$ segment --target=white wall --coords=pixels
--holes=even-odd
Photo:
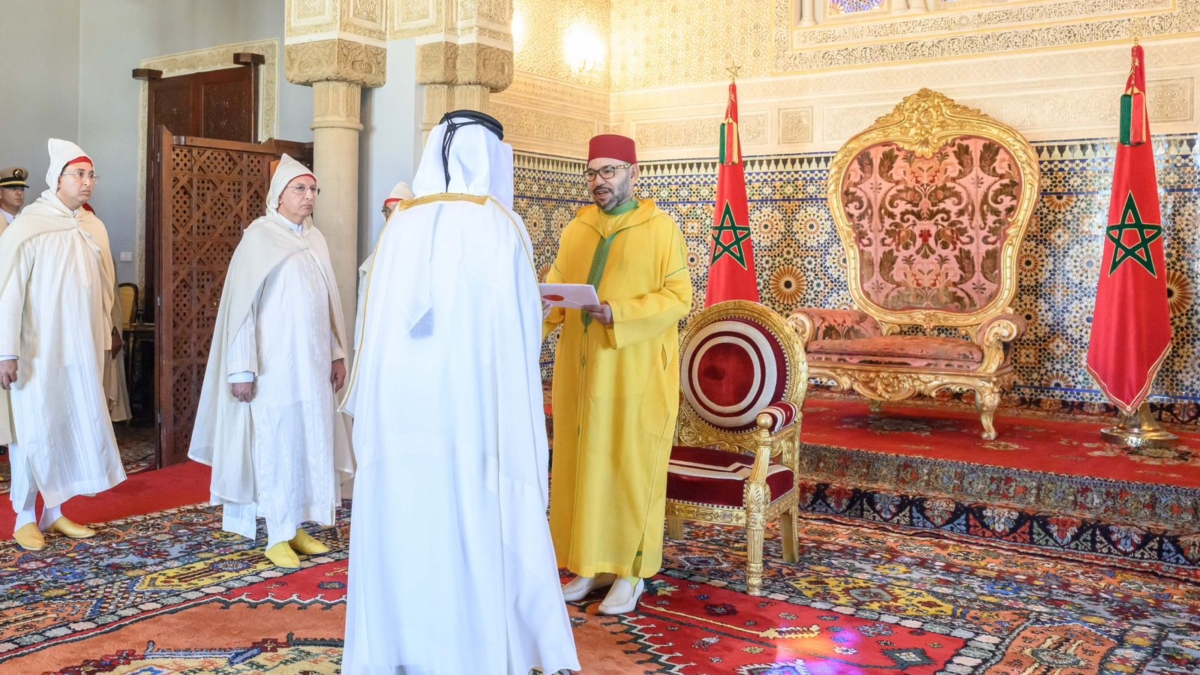
[[[283,66],[284,0],[0,0],[0,28],[4,52],[19,55],[20,66],[6,70],[0,80],[0,100],[6,107],[0,127],[0,167],[18,165],[29,169],[33,177],[30,202],[45,188],[43,178],[47,165],[46,138],[57,137],[77,141],[95,160],[100,180],[92,204],[109,229],[115,259],[124,251],[136,253],[136,215],[144,206],[137,197],[140,82],[130,76],[141,60],[223,45],[274,38],[279,40],[278,137],[303,142],[312,141],[312,89],[287,82]],[[368,254],[383,223],[378,209],[397,181],[411,182],[422,148],[420,125],[422,100],[416,80],[416,46],[410,40],[389,43],[386,86],[364,90],[360,155],[360,258]],[[116,262],[120,281],[135,281],[135,262]]]
[[[361,114],[363,129],[360,144],[360,159],[359,260],[363,259],[372,251],[383,221],[380,209],[394,185],[400,181],[411,184],[422,149],[420,125],[423,102],[416,80],[416,46],[413,40],[391,42],[388,46],[387,81],[383,87],[364,90]]]
[[[281,139],[311,142],[312,98],[310,88],[288,83],[283,71],[284,0],[79,0],[79,143],[97,162],[97,173],[103,176],[92,203],[109,230],[114,257],[123,251],[136,252],[136,213],[145,207],[137,199],[139,116],[140,82],[131,78],[131,72],[143,59],[229,44],[274,38],[280,41],[278,114]],[[135,281],[135,263],[116,263],[120,281]]]
[[[34,3],[17,0],[0,0],[0,42],[7,62],[0,76],[0,103],[3,107],[3,116],[0,120],[0,167],[21,166],[31,173],[30,188],[27,192],[26,203],[32,203],[46,187],[44,177],[48,167],[47,138],[75,139],[78,135],[79,109],[79,0],[40,0]]]

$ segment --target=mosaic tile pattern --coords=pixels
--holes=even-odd
[[[1104,409],[1103,398],[1084,367],[1111,187],[1115,143],[1111,139],[1079,142],[1034,144],[1040,158],[1043,194],[1019,254],[1020,278],[1014,308],[1030,324],[1015,353],[1016,385],[1005,404],[1045,408]],[[798,306],[841,308],[852,307],[845,280],[845,255],[826,204],[825,187],[832,153],[752,158],[747,161],[747,185],[762,302],[785,315]],[[1155,142],[1165,235],[1174,337],[1173,349],[1156,380],[1153,394],[1159,416],[1176,421],[1197,421],[1200,384],[1200,309],[1194,299],[1200,276],[1200,139],[1197,135],[1161,136]],[[645,163],[638,196],[652,198],[678,221],[687,239],[693,280],[697,289],[694,312],[702,307],[716,176],[714,162]],[[516,210],[524,216],[535,246],[539,265],[546,268],[553,259],[561,232],[576,210],[589,202],[581,176],[582,163],[520,155],[516,173]],[[544,366],[553,360],[553,343],[543,353]]]

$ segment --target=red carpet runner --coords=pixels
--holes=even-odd
[[[131,516],[152,513],[180,506],[202,503],[209,501],[210,467],[189,461],[158,470],[134,474],[118,486],[95,497],[77,497],[64,504],[63,511],[65,516],[79,523],[99,523]],[[0,537],[11,539],[15,517],[6,497],[0,505]]]

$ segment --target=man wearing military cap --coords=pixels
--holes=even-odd
[[[18,167],[11,167],[0,170],[0,213],[5,218],[0,223],[0,235],[14,219],[24,204],[25,198],[25,189],[29,187],[26,181],[28,173],[25,169]]]

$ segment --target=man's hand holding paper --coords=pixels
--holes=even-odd
[[[541,283],[539,287],[543,301],[553,307],[561,307],[569,309],[582,309],[589,306],[601,305],[595,289],[591,284],[559,284]]]

